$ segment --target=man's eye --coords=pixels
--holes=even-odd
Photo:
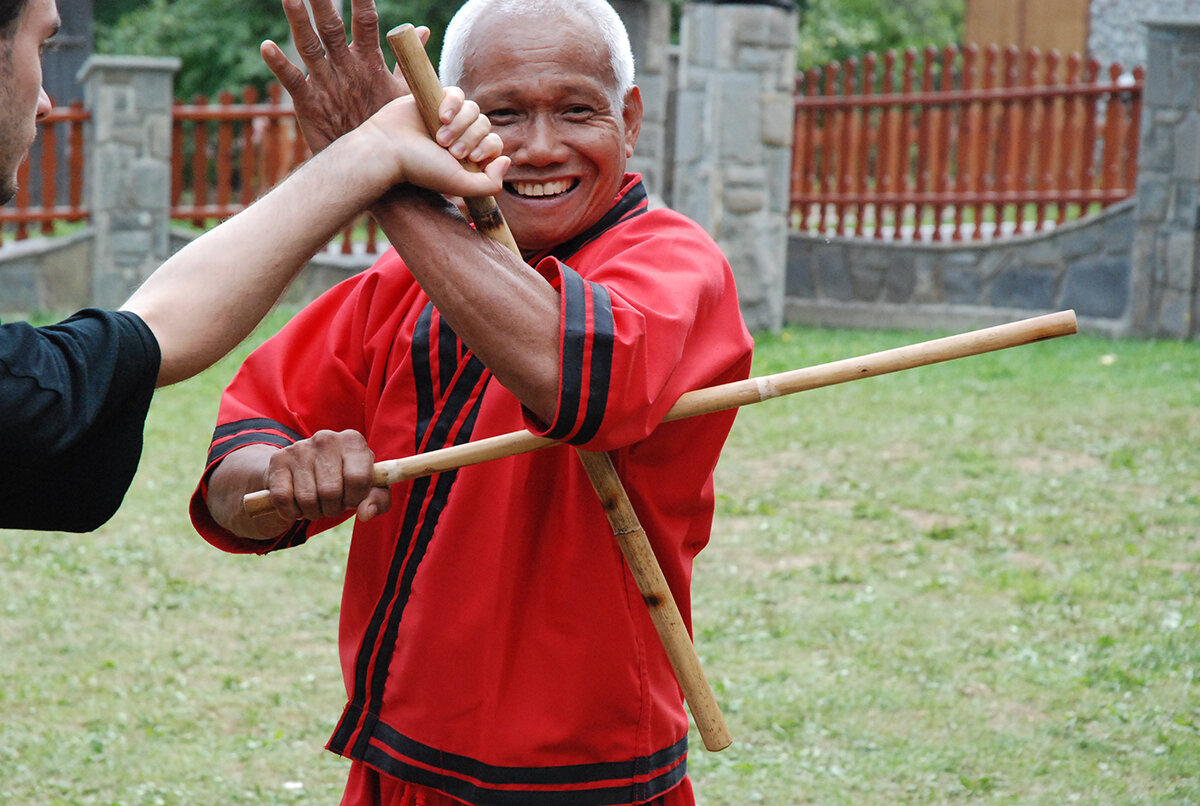
[[[517,118],[517,111],[509,109],[500,109],[487,112],[486,115],[493,126],[503,125],[513,123]]]
[[[61,40],[55,39],[51,39],[43,42],[39,49],[39,54],[44,55],[51,52],[56,52],[62,48],[62,44]]]
[[[567,108],[564,113],[567,118],[573,120],[581,120],[589,118],[594,113],[591,107],[580,105],[576,105]]]

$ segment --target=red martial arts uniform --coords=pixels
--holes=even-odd
[[[328,747],[391,777],[433,789],[470,804],[635,804],[658,798],[685,780],[688,724],[680,689],[590,482],[571,447],[556,446],[396,485],[390,511],[354,528],[341,611],[340,651],[349,702]],[[557,415],[549,426],[536,422],[459,341],[394,253],[317,299],[247,360],[224,394],[209,459],[209,470],[232,450],[251,444],[287,445],[323,429],[360,431],[378,458],[396,458],[525,428],[592,450],[609,450],[685,618],[689,621],[692,559],[708,541],[713,509],[713,470],[735,413],[725,412],[656,426],[678,396],[690,390],[746,378],[753,348],[739,311],[732,274],[716,245],[696,224],[668,210],[649,211],[640,178],[630,174],[613,207],[593,229],[531,262],[560,294],[561,380]],[[212,522],[200,484],[192,504],[193,522],[206,539],[226,551],[258,553],[295,546],[337,521],[303,522],[271,544],[239,539]]]

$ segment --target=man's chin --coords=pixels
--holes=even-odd
[[[0,180],[0,205],[6,204],[15,196],[17,189],[17,184],[14,175]]]

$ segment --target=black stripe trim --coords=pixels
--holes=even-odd
[[[675,745],[651,756],[630,761],[538,768],[496,767],[467,759],[472,765],[456,764],[461,768],[471,767],[484,775],[464,773],[471,781],[457,776],[458,770],[447,766],[442,762],[459,760],[465,757],[440,752],[407,739],[380,722],[376,727],[376,735],[386,746],[422,764],[438,768],[433,770],[397,758],[378,746],[370,746],[362,760],[386,774],[411,783],[431,787],[476,806],[613,806],[639,802],[658,797],[680,783],[686,775],[686,737]],[[662,773],[647,780],[611,785],[602,784],[620,778],[627,778],[633,769],[665,769]],[[399,751],[389,739],[412,747],[416,754]],[[561,786],[559,790],[518,788],[522,786]],[[609,775],[604,770],[618,769],[619,775]],[[590,783],[601,784],[592,788],[581,788]]]
[[[381,721],[376,727],[375,738],[394,752],[420,764],[437,767],[451,774],[495,785],[568,786],[633,778],[640,771],[646,772],[676,765],[687,756],[688,740],[686,735],[674,744],[647,756],[629,760],[540,767],[523,767],[491,765],[467,756],[443,751],[414,740]]]
[[[557,440],[563,440],[574,431],[579,412],[585,353],[588,338],[585,306],[586,287],[580,275],[572,270],[563,272],[564,328],[561,352],[561,390],[556,421],[545,436]]]
[[[267,444],[282,448],[287,447],[304,438],[300,434],[276,421],[265,418],[253,418],[240,420],[219,426],[214,430],[213,438],[207,458],[208,466],[233,451],[251,444]]]
[[[221,425],[215,429],[213,439],[216,440],[235,435],[241,432],[255,430],[274,430],[279,431],[291,438],[294,442],[303,440],[304,436],[277,421],[266,418],[250,418],[236,421]]]
[[[423,310],[419,318],[412,337],[411,352],[415,385],[417,410],[414,450],[418,450],[435,410],[435,401],[431,362],[429,355],[434,307],[430,301]]]
[[[592,439],[599,430],[606,410],[610,385],[615,336],[615,327],[610,295],[604,287],[595,283],[590,283],[592,294],[592,350],[587,404],[584,419],[577,433],[570,441],[575,444],[582,444]]]
[[[563,262],[610,229],[625,220],[645,213],[648,209],[648,196],[644,184],[640,180],[594,225],[583,233],[551,250],[547,255],[554,257]]]

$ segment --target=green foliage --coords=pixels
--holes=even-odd
[[[247,85],[263,88],[274,79],[259,55],[259,44],[269,38],[286,47],[290,34],[279,0],[242,0],[232,14],[228,3],[218,0],[124,0],[117,15],[112,8],[96,17],[96,47],[98,52],[133,55],[177,56],[183,61],[176,82],[176,97],[190,98],[199,93],[212,97],[224,89],[237,93]],[[444,29],[458,4],[439,3],[434,0],[378,0],[382,33],[406,21],[430,26],[432,32],[429,51],[436,65]],[[344,0],[344,14],[349,29],[350,0]],[[393,62],[385,45],[389,65]]]
[[[222,90],[237,92],[246,85],[265,86],[271,76],[258,52],[258,44],[268,38],[286,42],[287,27],[281,8],[275,0],[241,0],[236,13],[231,13],[228,4],[219,0],[151,0],[107,25],[97,24],[96,47],[99,52],[132,55],[177,56],[183,63],[176,79],[176,97],[190,99],[196,94],[215,95]]]
[[[797,49],[797,67],[804,69],[873,52],[881,54],[891,48],[898,52],[910,47],[920,50],[930,45],[940,48],[961,41],[966,0],[798,0],[797,7],[800,13],[799,37]]]

